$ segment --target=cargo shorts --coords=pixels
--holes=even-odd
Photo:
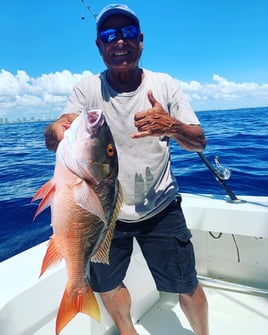
[[[193,246],[190,240],[191,236],[191,231],[187,228],[181,205],[181,198],[177,197],[170,205],[157,215],[149,219],[133,223],[129,223],[117,221],[114,237],[112,241],[109,257],[110,263],[109,265],[98,263],[91,263],[90,272],[90,284],[95,292],[106,292],[114,289],[123,283],[130,262],[133,249],[133,238],[137,240],[147,264],[156,284],[156,288],[160,291],[175,293],[191,293],[195,290],[198,283],[195,267],[195,259]]]

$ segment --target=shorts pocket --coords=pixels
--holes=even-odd
[[[174,236],[174,240],[176,253],[176,263],[178,272],[181,278],[181,279],[186,280],[190,279],[194,275],[196,274],[195,267],[195,258],[193,246],[190,239],[192,235],[190,231],[189,230],[181,234]]]

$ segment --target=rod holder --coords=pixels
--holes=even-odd
[[[223,187],[230,199],[226,201],[233,203],[237,203],[236,204],[245,202],[244,200],[238,199],[229,187],[225,182],[225,180],[229,179],[231,176],[231,171],[227,168],[223,167],[219,162],[219,159],[217,155],[215,158],[215,163],[217,167],[217,169],[214,168],[202,152],[197,152],[197,153],[201,159],[215,177],[219,184]]]

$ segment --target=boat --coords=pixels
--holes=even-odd
[[[191,230],[196,256],[196,266],[199,280],[207,296],[209,307],[209,322],[210,334],[223,335],[247,335],[268,333],[268,197],[252,196],[242,196],[235,200],[226,195],[194,194],[182,193],[182,205],[188,226]],[[0,335],[55,335],[55,319],[66,281],[66,272],[64,262],[54,265],[39,279],[40,266],[48,243],[44,242],[0,263],[0,281],[1,285],[0,302]],[[157,291],[139,248],[136,243],[125,282],[130,291],[132,299],[132,317],[139,335],[173,335],[177,334],[186,335],[194,334],[179,306],[177,295]],[[61,335],[118,335],[117,331],[97,293],[97,298],[101,311],[101,323],[83,314],[79,314],[62,330]]]

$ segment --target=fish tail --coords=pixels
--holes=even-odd
[[[64,293],[62,299],[59,309],[56,322],[56,334],[58,335],[67,324],[74,318],[77,313],[81,312],[88,315],[93,318],[97,321],[100,321],[100,312],[97,300],[91,287],[87,286],[74,291],[69,290],[66,288]]]

